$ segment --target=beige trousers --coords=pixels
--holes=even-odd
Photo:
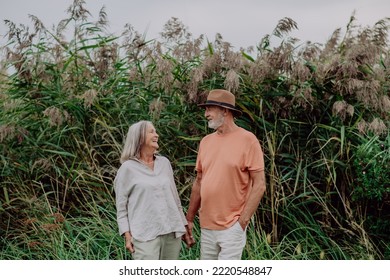
[[[174,260],[179,259],[179,257],[181,246],[181,238],[176,238],[174,233],[168,233],[170,234],[161,235],[154,239],[150,241],[143,242],[133,239],[133,244],[135,252],[132,255],[134,260]]]
[[[246,230],[243,230],[240,224],[237,221],[234,225],[229,228],[224,230],[217,230],[201,229],[201,260],[240,260],[242,253],[244,247],[246,243]]]

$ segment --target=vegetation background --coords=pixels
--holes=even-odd
[[[358,28],[353,14],[344,33],[337,29],[326,43],[300,43],[298,39],[289,37],[289,32],[297,28],[295,21],[285,17],[254,48],[237,51],[218,34],[212,43],[201,36],[195,39],[178,18],[171,18],[163,28],[161,41],[146,39],[146,34],[140,34],[129,25],[119,37],[106,33],[107,16],[103,8],[97,22],[92,22],[83,0],[75,0],[68,10],[67,17],[51,30],[47,29],[38,18],[30,16],[35,25],[33,29],[7,21],[9,31],[7,45],[1,46],[4,55],[1,62],[0,109],[0,259],[131,259],[117,230],[114,195],[112,182],[118,167],[123,138],[130,124],[141,119],[153,120],[160,135],[161,153],[171,160],[183,206],[187,207],[194,174],[194,166],[199,140],[209,132],[203,114],[196,104],[205,100],[208,90],[225,87],[237,96],[237,106],[245,113],[236,123],[256,134],[263,147],[266,159],[267,191],[248,229],[248,239],[243,259],[390,259],[390,93],[389,18],[381,19],[372,27]],[[187,250],[183,245],[181,259],[199,259],[199,245]],[[64,34],[70,30],[73,34],[68,41]],[[195,237],[199,240],[199,229],[196,225]]]

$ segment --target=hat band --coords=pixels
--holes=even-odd
[[[236,107],[228,103],[215,101],[211,100],[207,100],[205,104],[203,105],[215,105],[224,106],[230,108],[234,110],[238,110],[235,108]]]

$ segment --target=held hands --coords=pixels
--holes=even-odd
[[[186,244],[188,249],[189,248],[190,248],[196,243],[194,237],[193,239],[192,231],[193,227],[193,223],[192,222],[188,222],[188,225],[186,227],[186,231],[185,235],[183,235],[182,239]]]

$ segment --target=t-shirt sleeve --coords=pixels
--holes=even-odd
[[[251,171],[263,171],[264,169],[264,157],[263,152],[261,146],[259,142],[256,137],[256,139],[252,141],[251,145],[249,145],[249,146],[246,158],[246,165],[248,170]]]
[[[195,170],[198,172],[202,172],[201,154],[202,152],[202,143],[201,141],[199,147],[196,161]]]

